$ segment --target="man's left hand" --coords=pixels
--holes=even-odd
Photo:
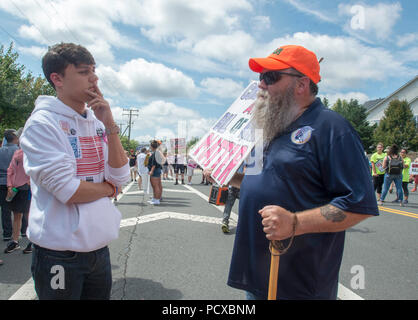
[[[270,205],[263,208],[264,209],[259,210],[259,214],[262,216],[263,220],[262,219],[263,230],[266,234],[266,238],[270,240],[283,240],[288,238],[292,236],[294,219],[293,213],[279,206]]]

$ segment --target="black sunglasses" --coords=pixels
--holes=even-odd
[[[294,73],[289,73],[278,71],[267,71],[269,72],[261,73],[260,72],[259,81],[260,79],[260,83],[263,79],[266,85],[271,85],[277,82],[281,79],[281,75],[287,75],[297,77],[303,77],[302,75],[292,74]]]

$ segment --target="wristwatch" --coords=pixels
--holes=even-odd
[[[115,123],[115,125],[109,128],[105,128],[105,134],[108,136],[114,134],[119,134],[120,132],[120,128]]]

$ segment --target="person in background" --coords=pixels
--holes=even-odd
[[[379,142],[376,147],[376,152],[371,156],[370,161],[372,165],[372,169],[373,183],[374,189],[377,194],[377,201],[380,201],[384,179],[385,171],[383,167],[383,161],[387,154],[383,152],[384,147],[383,143]]]
[[[402,178],[402,173],[404,165],[403,160],[399,153],[399,149],[397,145],[393,144],[389,149],[387,155],[384,159],[383,163],[383,167],[386,171],[384,181],[383,189],[380,201],[378,201],[378,205],[383,205],[386,196],[388,192],[390,186],[392,182],[394,182],[397,190],[397,199],[392,202],[399,202],[401,207],[403,205],[403,201]]]
[[[147,202],[153,205],[159,205],[162,197],[163,188],[162,186],[161,179],[162,165],[165,161],[164,157],[160,150],[158,149],[160,144],[155,140],[153,140],[150,145],[152,153],[151,157],[149,159],[148,166],[150,178],[150,182],[153,189],[153,198]]]
[[[149,180],[148,172],[149,174],[148,163],[149,157],[147,157],[147,150],[145,147],[140,150],[139,156],[138,154],[137,158],[137,162],[138,180],[138,186],[139,190],[144,190],[144,193],[147,193]]]
[[[131,181],[136,181],[136,172],[137,174],[136,163],[137,155],[135,154],[134,149],[130,149],[129,158],[129,162],[131,177]]]
[[[169,180],[168,176],[169,166],[167,155],[167,152],[164,152],[163,154],[166,160],[163,165],[163,175],[162,179],[165,180]]]
[[[197,163],[191,158],[190,157],[187,163],[187,169],[188,185],[192,185],[192,183],[191,181],[194,173],[194,169],[196,169],[197,165]]]
[[[412,192],[416,192],[418,184],[418,175],[413,175],[414,182],[414,186],[412,190],[410,191]],[[417,157],[414,162],[417,163],[418,163],[418,157]]]
[[[8,192],[7,197],[13,199],[8,204],[9,210],[13,212],[13,226],[12,239],[8,244],[4,251],[6,253],[10,253],[16,250],[20,249],[19,240],[19,235],[22,225],[22,219],[24,214],[27,221],[30,204],[30,177],[26,175],[23,166],[23,149],[18,149],[14,154],[7,171],[7,182]],[[32,253],[32,245],[30,241],[22,253]],[[17,137],[19,138],[24,128],[20,128],[17,133]],[[17,190],[16,194],[13,189]]]
[[[409,190],[408,191],[409,179],[410,177],[409,172],[411,164],[411,160],[407,155],[408,151],[406,150],[408,149],[402,148],[400,154],[403,159],[404,164],[404,168],[402,172],[402,187],[404,194],[404,204],[408,204]]]
[[[3,241],[10,241],[12,237],[12,229],[13,231],[12,222],[11,212],[8,208],[8,205],[5,199],[6,199],[8,191],[7,184],[7,171],[9,167],[10,163],[15,152],[19,149],[18,145],[19,139],[17,136],[17,131],[13,129],[7,129],[4,133],[4,138],[6,142],[0,150],[0,195],[1,217],[3,233]]]
[[[175,181],[174,185],[178,185],[178,176],[180,171],[182,183],[183,185],[185,184],[184,180],[185,166],[185,158],[183,155],[179,154],[175,154],[174,163],[175,180]]]

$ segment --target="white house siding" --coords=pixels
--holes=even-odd
[[[384,112],[387,108],[392,100],[398,99],[399,100],[407,100],[410,104],[412,101],[411,108],[415,117],[418,118],[418,75],[410,83],[404,87],[400,89],[378,104],[370,110],[367,119],[370,124],[377,123],[383,118]]]

